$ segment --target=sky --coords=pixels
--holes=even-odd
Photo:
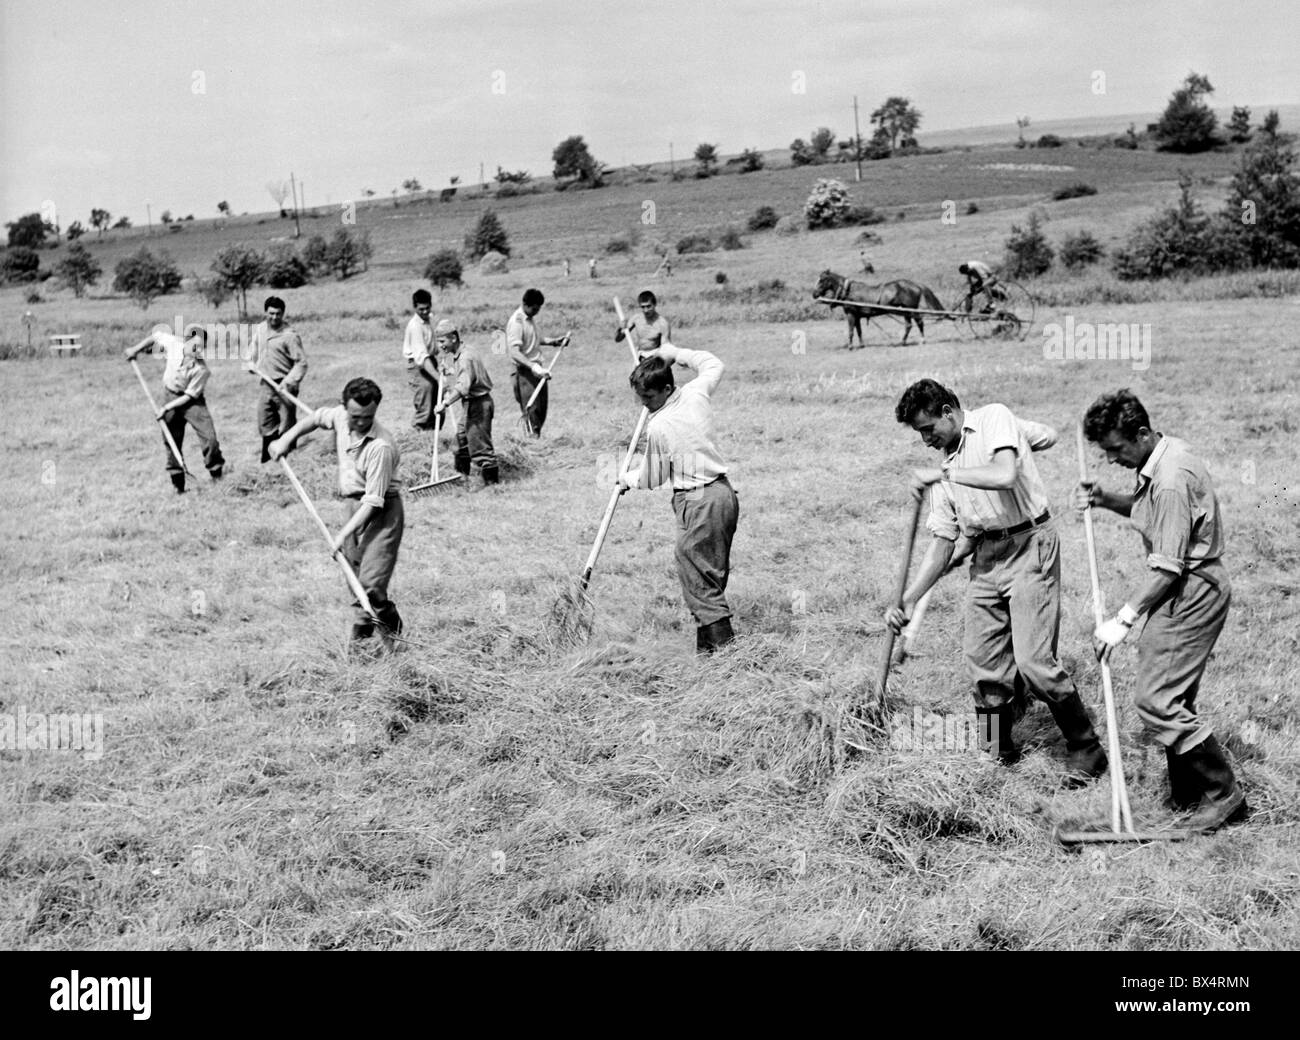
[[[147,213],[213,217],[222,199],[237,213],[273,209],[267,183],[297,176],[308,206],[357,199],[366,187],[384,196],[411,177],[427,188],[478,181],[479,165],[550,175],[555,144],[581,133],[597,159],[614,166],[687,157],[703,141],[725,153],[781,147],[823,125],[851,137],[853,96],[859,96],[864,137],[870,112],[890,95],[907,96],[922,114],[921,132],[1006,123],[1067,118],[1157,112],[1189,70],[1207,75],[1216,89],[1214,107],[1300,103],[1295,44],[1300,37],[1300,4],[1256,0],[1106,0],[979,4],[963,0],[712,0],[589,0],[371,0],[4,0],[0,7],[0,173],[4,222],[53,202],[62,227],[99,207],[143,224]]]

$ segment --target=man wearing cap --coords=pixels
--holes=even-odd
[[[1145,726],[1165,749],[1170,785],[1169,806],[1176,810],[1196,809],[1181,826],[1198,833],[1210,832],[1247,814],[1246,801],[1220,743],[1195,708],[1201,680],[1228,613],[1232,591],[1221,559],[1225,541],[1218,503],[1207,468],[1184,441],[1152,431],[1145,407],[1127,388],[1100,396],[1088,409],[1084,423],[1086,437],[1102,449],[1110,462],[1137,472],[1133,492],[1106,492],[1096,481],[1082,481],[1075,495],[1076,509],[1098,506],[1131,518],[1145,545],[1147,570],[1146,583],[1127,598],[1117,615],[1096,629],[1094,650],[1105,661],[1143,615],[1147,619],[1138,639],[1138,679],[1134,703]]]
[[[968,281],[968,292],[964,301],[964,310],[969,312],[977,295],[984,292],[985,298],[981,313],[992,312],[994,299],[1002,295],[999,288],[995,297],[994,288],[999,281],[991,268],[981,260],[969,260],[961,264],[958,269],[960,273],[966,276]]]
[[[457,326],[451,320],[443,319],[437,325],[434,332],[442,360],[441,368],[443,376],[451,387],[447,395],[435,408],[435,417],[453,404],[460,403],[461,411],[454,462],[455,470],[466,475],[471,474],[471,464],[479,470],[483,486],[499,484],[499,469],[493,446],[491,429],[494,411],[491,377],[477,352],[461,341]]]
[[[193,325],[184,339],[158,328],[147,338],[124,352],[128,363],[145,349],[152,348],[166,356],[163,377],[163,389],[170,398],[163,406],[159,417],[174,440],[178,451],[182,450],[186,425],[192,426],[200,441],[205,465],[213,481],[221,480],[225,463],[205,397],[205,389],[211,373],[203,359],[207,334],[203,326]],[[185,470],[164,438],[167,472],[177,495],[185,492]]]
[[[266,299],[264,305],[266,320],[254,329],[252,344],[252,364],[292,395],[297,396],[308,366],[300,335],[285,320],[286,305],[280,297],[272,296]],[[261,463],[272,461],[267,449],[270,442],[287,431],[296,421],[296,409],[264,382],[259,380],[258,424],[262,442]]]
[[[884,619],[896,632],[907,622],[917,602],[950,565],[958,538],[969,539],[973,545],[965,610],[964,652],[975,687],[974,696],[982,748],[1008,765],[1020,757],[1011,735],[1024,687],[1046,704],[1067,742],[1067,784],[1076,785],[1101,775],[1108,765],[1091,718],[1073,682],[1057,656],[1060,617],[1059,542],[1048,509],[1048,501],[1032,455],[1031,428],[1021,426],[1005,404],[963,410],[955,393],[933,380],[924,378],[906,389],[896,408],[896,420],[917,430],[925,444],[943,453],[941,467],[914,470],[910,488],[914,501],[929,496],[930,509],[926,524],[933,538],[916,577],[904,593],[902,607],[890,607]]]
[[[524,293],[521,305],[511,316],[506,325],[506,340],[509,353],[514,365],[512,376],[513,392],[532,434],[539,438],[547,415],[549,388],[546,384],[551,377],[543,363],[541,347],[556,347],[568,344],[568,336],[557,338],[541,338],[535,324],[535,319],[545,302],[544,294],[534,287]],[[543,384],[531,409],[525,407],[540,383]]]
[[[669,321],[657,311],[657,297],[651,290],[644,290],[638,294],[638,304],[642,313],[630,319],[626,329],[621,326],[616,330],[615,342],[621,342],[625,337],[629,328],[634,334],[637,349],[642,352],[649,352],[671,342],[671,330]]]
[[[433,343],[433,330],[430,320],[432,297],[428,290],[420,289],[411,295],[414,313],[405,330],[403,350],[406,361],[409,383],[413,396],[414,416],[413,425],[416,429],[431,430],[435,428],[433,409],[440,396],[441,385],[435,357],[431,356]]]
[[[384,646],[391,649],[391,636],[401,633],[404,624],[394,603],[387,597],[404,530],[404,513],[399,476],[400,452],[394,436],[374,418],[383,393],[371,380],[359,376],[345,384],[339,405],[318,409],[300,419],[291,429],[268,445],[270,457],[277,460],[289,452],[303,435],[314,429],[329,429],[335,434],[340,494],[350,502],[349,519],[335,537],[334,553],[341,552],[356,574],[381,625],[380,634]],[[350,638],[354,644],[373,636],[376,622],[358,601]]]

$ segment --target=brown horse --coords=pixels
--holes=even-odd
[[[927,286],[907,280],[896,280],[874,285],[855,279],[847,279],[829,270],[820,273],[813,298],[843,300],[843,304],[832,304],[832,308],[843,306],[849,333],[848,349],[853,349],[853,338],[856,333],[859,348],[864,346],[861,329],[861,319],[884,315],[903,319],[905,323],[902,345],[906,345],[912,325],[916,325],[920,333],[921,345],[925,343],[925,315],[911,312],[918,309],[939,312],[947,312],[938,298]],[[933,314],[929,316],[938,319],[941,315]]]

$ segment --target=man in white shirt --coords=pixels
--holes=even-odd
[[[643,358],[629,378],[636,397],[651,414],[646,427],[645,455],[619,474],[618,481],[624,488],[652,489],[669,482],[679,531],[675,553],[678,573],[686,605],[697,621],[697,653],[708,653],[734,639],[730,609],[725,596],[730,570],[730,551],[738,520],[738,499],[727,478],[727,467],[716,446],[711,397],[725,370],[722,362],[709,352],[683,349],[666,343]],[[697,377],[680,388],[676,388],[672,368],[674,362],[696,369]]]
[[[420,289],[412,294],[413,315],[405,329],[403,351],[407,367],[408,383],[412,391],[414,412],[413,426],[417,429],[435,430],[434,409],[441,396],[441,384],[436,360],[433,354],[433,328],[430,320],[432,297],[428,290]]]
[[[1011,735],[1021,683],[1046,704],[1067,741],[1067,782],[1077,786],[1105,773],[1107,762],[1089,713],[1057,655],[1060,622],[1059,543],[1048,509],[1048,501],[1032,455],[1031,437],[1042,438],[1000,403],[963,411],[955,393],[933,380],[925,378],[906,389],[896,408],[896,420],[917,430],[926,445],[944,454],[942,466],[915,470],[909,490],[917,501],[929,496],[930,510],[926,525],[933,538],[916,577],[904,593],[902,608],[890,607],[885,622],[898,631],[905,624],[918,601],[949,566],[959,537],[973,544],[965,618],[964,650],[974,689],[983,747],[1008,765],[1020,756]]]
[[[535,324],[535,319],[545,302],[544,294],[536,288],[530,288],[524,294],[521,305],[508,320],[506,328],[506,340],[509,353],[515,365],[512,375],[512,385],[515,398],[533,435],[539,437],[547,416],[550,374],[546,370],[540,348],[567,345],[567,337],[541,338]],[[544,384],[530,409],[524,409],[540,382]]]

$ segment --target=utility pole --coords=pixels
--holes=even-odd
[[[675,179],[675,164],[672,141],[670,144],[670,179]]]
[[[485,192],[487,188],[484,171],[484,166],[483,162],[480,162],[480,180],[481,190]]]
[[[298,199],[295,176],[291,170],[291,188],[294,208],[295,230],[295,238],[299,238],[301,234],[299,220],[299,214]]]
[[[152,237],[152,230],[151,207],[150,203],[146,202],[148,226],[148,235]]]
[[[858,99],[855,94],[854,99],[855,150],[856,170],[856,181],[860,182],[862,178],[861,153],[861,141],[859,125],[858,108]]]

